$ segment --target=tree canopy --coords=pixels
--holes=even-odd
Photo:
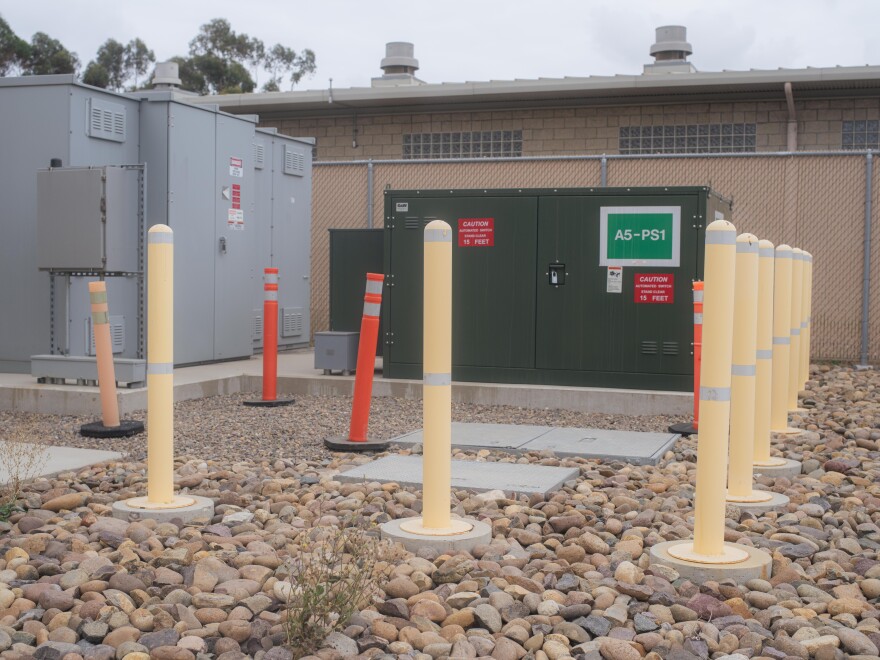
[[[258,38],[236,32],[225,18],[216,18],[201,26],[197,35],[190,41],[188,55],[169,58],[178,64],[183,89],[203,94],[252,92],[256,89],[261,70],[269,75],[262,87],[263,91],[279,91],[289,82],[291,89],[302,79],[313,74],[316,70],[315,53],[309,49],[296,50],[280,43],[268,47]],[[67,50],[59,41],[42,32],[35,33],[30,43],[17,36],[7,22],[0,15],[0,75],[34,75],[56,73],[79,73],[80,62],[76,54]],[[88,84],[117,91],[137,89],[147,81],[146,76],[156,62],[155,55],[140,38],[131,39],[126,45],[110,37],[99,47],[93,60],[89,61],[82,74],[82,81]]]

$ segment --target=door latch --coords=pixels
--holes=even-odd
[[[227,240],[225,236],[221,236],[219,239],[219,250],[221,254],[226,254],[227,252]]]

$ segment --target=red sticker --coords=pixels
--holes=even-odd
[[[458,247],[485,247],[494,246],[494,218],[458,218]]]
[[[634,303],[660,304],[670,304],[674,303],[674,275],[671,273],[634,273]]]

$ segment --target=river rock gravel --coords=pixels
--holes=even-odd
[[[634,660],[749,659],[859,660],[880,657],[880,450],[880,373],[819,364],[801,397],[807,412],[792,419],[805,433],[774,440],[773,453],[802,461],[802,474],[793,479],[758,477],[758,487],[789,495],[789,507],[757,516],[728,505],[725,539],[762,548],[773,555],[773,575],[767,580],[692,583],[668,568],[648,566],[648,548],[661,541],[691,537],[697,440],[682,440],[656,467],[597,462],[538,453],[516,456],[494,451],[456,451],[461,458],[484,462],[526,462],[577,467],[581,475],[547,497],[453,491],[452,510],[491,523],[493,540],[468,554],[440,555],[423,548],[416,554],[382,545],[377,570],[384,584],[342,630],[329,636],[311,658],[450,658]],[[0,413],[0,430],[9,438],[118,449],[130,453],[125,459],[30,482],[20,503],[25,508],[0,525],[0,658],[104,659],[293,658],[284,634],[284,605],[291,588],[288,565],[307,544],[320,542],[319,530],[349,524],[370,525],[419,514],[420,491],[379,483],[341,484],[335,474],[370,457],[323,452],[320,438],[344,431],[350,399],[300,396],[295,407],[257,413],[239,405],[245,394],[178,404],[176,481],[179,488],[215,500],[215,518],[186,524],[117,521],[108,516],[113,501],[145,493],[143,438],[90,445],[73,434],[81,419]],[[640,418],[456,405],[458,420],[660,430],[675,418]],[[402,433],[419,427],[419,401],[376,399],[372,428],[382,434]]]

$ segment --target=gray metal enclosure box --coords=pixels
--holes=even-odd
[[[0,245],[0,279],[8,284],[0,291],[0,367],[0,371],[25,373],[29,371],[31,355],[47,352],[50,348],[50,297],[49,274],[37,270],[37,171],[49,167],[51,158],[61,158],[65,167],[138,164],[138,102],[112,93],[73,83],[72,75],[0,78],[0,200],[0,229],[4,233]],[[133,280],[119,280],[111,291],[111,313],[134,321],[137,317],[137,288]],[[73,346],[70,334],[83,326],[75,318],[54,329],[56,344]]]
[[[33,355],[89,357],[91,350],[90,310],[87,283],[106,273],[115,354],[120,358],[143,359],[145,350],[144,287],[139,285],[138,252],[144,252],[145,236],[138,231],[139,201],[145,209],[144,230],[159,222],[172,226],[175,242],[175,363],[179,365],[249,357],[253,352],[253,310],[262,305],[261,269],[270,263],[281,267],[285,285],[284,310],[301,310],[302,316],[288,326],[285,339],[294,344],[309,341],[308,292],[311,177],[310,143],[256,130],[256,117],[238,117],[183,102],[178,92],[142,92],[123,96],[77,83],[72,75],[0,79],[0,227],[0,278],[15,285],[0,288],[0,345],[0,372],[28,372]],[[256,142],[268,138],[272,149],[266,153],[275,171],[266,190],[257,189],[254,156]],[[138,198],[137,172],[124,166],[145,167],[145,199]],[[95,215],[102,198],[108,222],[103,239]],[[53,158],[61,158],[63,166],[44,173]],[[299,168],[300,176],[282,174],[291,164]],[[98,186],[99,168],[104,168],[107,179]],[[39,224],[46,240],[38,240],[38,215],[45,221]],[[52,268],[54,285],[50,288],[50,275],[37,267]],[[126,208],[116,212],[116,199]],[[50,308],[56,322],[50,328]]]
[[[308,346],[310,334],[309,312],[310,294],[311,157],[312,139],[293,138],[279,134],[275,129],[256,129],[253,141],[253,167],[255,179],[256,218],[254,230],[256,234],[258,271],[254,281],[254,300],[263,301],[263,269],[267,267],[279,267],[278,320],[277,339],[280,350]],[[252,336],[254,349],[263,349],[263,305],[259,301],[252,311],[253,317]]]

